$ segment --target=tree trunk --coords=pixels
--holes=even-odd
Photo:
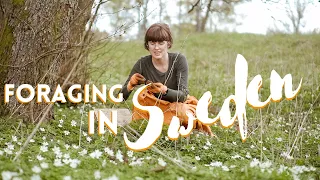
[[[51,89],[51,93],[49,97],[51,97],[58,83],[61,83],[63,78],[59,78],[61,67],[73,63],[76,50],[75,45],[79,42],[85,28],[85,25],[90,16],[93,1],[77,0],[62,1],[56,0],[55,1],[49,0],[15,1],[7,0],[6,2],[0,1],[1,9],[0,16],[2,16],[0,24],[0,29],[5,30],[6,36],[1,36],[1,43],[5,37],[7,42],[0,49],[0,58],[5,60],[4,64],[9,66],[2,66],[0,71],[1,77],[5,77],[5,81],[0,83],[2,88],[4,84],[14,84],[15,88],[22,84],[30,84],[35,88],[37,84],[45,84],[49,85]],[[20,115],[24,120],[35,122],[39,120],[47,104],[43,103],[38,104],[35,100],[36,96],[30,103],[24,104],[19,103],[13,95],[5,108],[10,109],[10,114]],[[53,108],[45,119],[53,119]],[[3,94],[3,89],[0,89],[0,94]]]
[[[212,2],[214,0],[209,0],[207,7],[206,13],[202,20],[200,32],[205,32],[205,26],[206,26],[210,11]]]
[[[139,25],[138,39],[141,38],[143,38],[145,33],[147,29],[147,16],[148,6],[149,0],[144,0],[142,6],[142,10],[143,16],[142,14],[143,18],[142,16],[143,19],[140,19],[140,23],[139,21],[140,27]]]
[[[201,5],[198,4],[196,8],[196,32],[201,32]]]

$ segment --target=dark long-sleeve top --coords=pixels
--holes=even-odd
[[[184,102],[189,94],[188,87],[188,64],[185,56],[179,53],[168,53],[169,60],[169,64],[168,69],[166,73],[161,72],[155,68],[152,62],[152,56],[150,55],[140,58],[133,67],[121,91],[125,100],[129,97],[130,93],[127,89],[127,85],[130,80],[131,76],[136,73],[139,73],[144,76],[146,80],[149,80],[153,82],[160,82],[167,86],[168,90],[166,94],[161,97],[161,99],[171,102]]]

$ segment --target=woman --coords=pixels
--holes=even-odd
[[[146,32],[144,42],[145,49],[149,51],[150,55],[143,57],[136,62],[125,84],[122,89],[123,96],[125,100],[127,99],[134,88],[138,85],[152,83],[144,94],[140,96],[138,100],[141,105],[155,105],[161,108],[164,113],[164,122],[169,125],[173,115],[176,115],[181,120],[183,125],[187,126],[188,117],[186,116],[186,112],[188,111],[194,114],[197,102],[196,98],[189,96],[188,85],[188,64],[185,56],[179,53],[168,53],[168,49],[172,48],[173,41],[171,32],[169,26],[163,23],[157,23],[150,26]],[[135,108],[133,110],[133,119],[148,119],[148,114],[145,112]],[[210,128],[197,121],[194,124],[194,128],[207,132],[209,135],[213,135]]]

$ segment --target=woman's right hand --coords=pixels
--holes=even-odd
[[[137,73],[136,73],[132,75],[129,82],[127,86],[128,91],[132,91],[136,85],[143,84],[146,80],[141,74]]]

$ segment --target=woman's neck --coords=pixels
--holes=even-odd
[[[158,59],[154,59],[152,56],[152,62],[155,68],[159,71],[163,73],[167,72],[169,65],[169,56],[167,52],[166,56],[163,57],[165,58]]]
[[[167,65],[169,61],[169,57],[168,52],[164,57],[160,59],[156,59],[152,57],[152,61],[154,65],[160,66]]]

